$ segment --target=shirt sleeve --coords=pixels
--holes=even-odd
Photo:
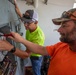
[[[46,47],[47,51],[50,56],[52,56],[56,53],[58,52],[56,51],[60,50],[59,47],[64,43],[60,42],[53,45],[47,46]]]

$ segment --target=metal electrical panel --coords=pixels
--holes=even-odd
[[[17,14],[16,14],[14,5],[10,2],[12,1],[13,3],[13,0],[8,1],[10,0],[0,0],[0,26],[4,25],[4,24],[12,22],[16,22],[18,19]]]
[[[1,32],[5,34],[7,34],[11,32],[9,31],[14,31],[20,33],[21,24],[20,21],[19,17],[16,12],[15,10],[14,1],[15,0],[0,0],[0,32]],[[16,57],[16,56],[9,53],[8,52],[8,56],[12,58],[9,58],[13,61],[16,61],[17,63],[18,64],[13,66],[15,67],[13,67],[9,65],[11,64],[9,62],[11,61],[7,58],[9,57],[5,57],[7,54],[3,57],[1,58],[0,65],[0,75],[21,75],[23,72],[21,69],[22,68],[21,63],[22,63],[20,58]],[[17,47],[17,45],[20,49],[20,44],[17,44],[14,42],[11,43]],[[12,71],[12,74],[11,72],[11,71],[10,67],[12,68],[12,70],[14,70],[13,68],[15,68],[16,71],[15,74],[13,74],[15,72]],[[6,66],[3,62],[6,62],[7,64]],[[7,30],[8,28],[9,32]],[[13,58],[15,59],[12,59]],[[5,68],[6,67],[8,68]]]
[[[8,21],[8,1],[6,0],[0,0],[0,25],[5,24],[3,23],[8,23],[9,19]]]

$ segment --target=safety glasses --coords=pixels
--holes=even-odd
[[[69,12],[64,11],[62,14],[62,17],[67,18],[74,20],[76,20],[76,15],[75,17],[76,11],[75,13]]]
[[[32,21],[30,22],[25,22],[23,23],[28,25],[28,26],[32,23],[34,22]]]

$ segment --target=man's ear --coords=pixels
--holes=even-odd
[[[38,24],[38,21],[35,21],[35,24]]]

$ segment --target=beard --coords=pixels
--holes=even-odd
[[[60,41],[66,43],[70,43],[74,41],[67,36],[63,37],[62,35],[60,38]]]
[[[71,32],[66,34],[62,33],[59,35],[61,35],[60,40],[62,42],[71,44],[72,42],[73,44],[76,39],[76,31],[74,31],[72,30]]]

